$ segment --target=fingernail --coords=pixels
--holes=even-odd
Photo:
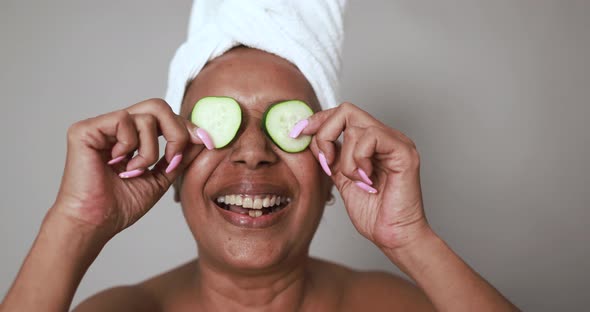
[[[214,145],[209,135],[205,130],[201,128],[197,128],[195,132],[197,136],[198,137],[199,137],[204,144],[207,149],[210,150],[214,149]]]
[[[325,173],[329,176],[333,175],[332,174],[327,162],[325,155],[324,156],[323,152],[319,152],[318,156],[320,164]]]
[[[124,155],[114,158],[107,163],[108,165],[112,165],[116,164],[120,162],[126,158],[126,155]]]
[[[183,155],[181,154],[176,154],[172,159],[169,164],[165,171],[167,173],[169,173],[176,169],[180,163],[183,157]]]
[[[289,137],[294,138],[294,139],[297,138],[309,123],[308,119],[305,119],[301,120],[294,125],[289,134]]]
[[[354,183],[360,188],[369,193],[373,194],[377,193],[377,190],[374,188],[370,186],[363,182],[359,181],[355,181]]]
[[[119,174],[120,178],[126,179],[129,178],[133,178],[139,176],[144,173],[145,169],[136,169],[134,170],[123,172]]]
[[[372,185],[373,183],[368,176],[364,170],[360,168],[357,169],[359,175],[364,182],[369,185]]]

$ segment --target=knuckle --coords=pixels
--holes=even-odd
[[[119,111],[112,112],[110,115],[118,121],[129,121],[130,119],[130,113],[125,110],[117,110]]]
[[[368,135],[375,135],[377,136],[382,134],[383,130],[382,128],[372,125],[366,128],[366,130]]]
[[[151,164],[156,162],[158,159],[157,155],[156,155],[155,151],[149,152],[142,152],[144,151],[137,153],[144,159],[147,164]]]
[[[358,130],[357,129],[353,127],[349,127],[342,133],[345,142],[349,142],[353,140],[357,135]]]
[[[85,127],[85,121],[79,121],[69,126],[67,130],[67,138],[69,139],[73,139],[78,138]]]
[[[69,126],[67,133],[67,140],[68,144],[76,144],[81,142],[85,142],[91,145],[99,145],[104,140],[98,135],[93,135],[91,127],[91,123],[92,119],[87,119],[82,121],[79,121]]]
[[[406,159],[407,165],[409,168],[416,169],[420,167],[420,156],[416,148],[412,147],[408,147],[407,151],[406,152]]]
[[[387,133],[381,128],[377,126],[370,126],[365,129],[364,137],[371,138],[378,138],[390,135]]]
[[[165,100],[160,98],[154,98],[147,100],[145,103],[154,109],[159,112],[162,112],[166,111],[172,113],[172,109],[171,108]]]
[[[156,117],[150,114],[139,114],[134,116],[136,123],[143,126],[152,126],[156,124]]]
[[[339,108],[345,111],[350,111],[356,109],[356,106],[353,104],[349,102],[344,102],[339,105]]]

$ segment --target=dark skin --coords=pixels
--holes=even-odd
[[[352,104],[344,103],[337,108],[321,111],[312,88],[296,67],[279,57],[255,49],[237,48],[210,62],[188,87],[180,115],[175,115],[161,99],[144,101],[119,112],[110,113],[77,123],[69,130],[68,157],[60,191],[19,274],[1,307],[0,311],[26,310],[62,311],[67,309],[82,276],[108,240],[143,216],[172,184],[198,248],[200,258],[136,285],[109,289],[82,302],[75,311],[378,311],[382,310],[423,311],[513,311],[517,309],[459,258],[431,229],[424,216],[419,178],[419,158],[413,142],[400,132],[385,125]],[[336,264],[309,257],[308,249],[333,186],[341,194],[348,214],[359,233],[371,241],[396,265],[415,281],[418,287],[389,273],[355,271]],[[195,134],[196,127],[186,120],[195,102],[203,96],[231,96],[240,103],[244,115],[241,129],[236,139],[224,149],[205,150],[202,137]],[[288,99],[302,99],[317,111],[302,134],[314,136],[309,149],[293,154],[282,152],[263,132],[260,126],[262,114],[273,103]],[[245,223],[229,222],[237,217],[214,203],[219,194],[241,194],[254,195],[275,193],[287,196],[293,200],[264,224],[240,217]],[[160,131],[167,140],[165,156],[158,162],[156,137]],[[139,157],[106,163],[135,150],[139,151]],[[345,137],[342,146],[335,142],[341,134]],[[157,162],[153,170],[144,169]]]
[[[382,272],[357,272],[336,264],[308,257],[308,249],[333,183],[321,170],[310,150],[296,154],[284,153],[260,131],[261,117],[270,104],[286,99],[302,99],[316,111],[321,110],[311,86],[294,66],[277,57],[246,49],[237,49],[211,62],[188,87],[180,116],[188,117],[195,102],[202,97],[221,95],[233,97],[240,103],[244,111],[244,122],[236,141],[228,148],[199,155],[176,184],[176,197],[180,200],[188,223],[199,247],[200,258],[135,286],[112,289],[97,295],[79,306],[80,311],[93,310],[92,306],[108,310],[118,306],[127,306],[131,303],[144,304],[147,310],[158,306],[161,311],[218,310],[272,310],[289,311],[288,306],[294,310],[351,311],[369,308],[373,310],[410,307],[414,310],[431,310],[430,303],[419,289],[401,278]],[[252,233],[248,230],[238,229],[212,214],[216,214],[215,209],[193,209],[205,205],[210,195],[234,180],[237,176],[257,182],[257,180],[290,186],[303,207],[307,207],[289,229],[289,223]],[[205,194],[196,198],[184,195],[195,189],[203,189]],[[215,229],[214,234],[229,233],[233,239],[226,241],[226,235],[208,235]],[[208,168],[212,171],[207,178],[202,179]],[[298,177],[296,172],[311,171]],[[323,190],[311,193],[307,188]],[[193,178],[191,174],[198,174],[201,178]],[[268,249],[277,251],[269,255]],[[213,238],[207,242],[203,237]],[[273,241],[269,249],[269,240]]]

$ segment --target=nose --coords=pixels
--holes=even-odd
[[[256,118],[251,118],[246,124],[234,143],[232,145],[232,149],[230,159],[232,163],[242,165],[249,169],[256,169],[265,166],[270,166],[278,161],[278,155],[272,150],[272,144],[261,128],[261,120]]]

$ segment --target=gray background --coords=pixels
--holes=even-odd
[[[441,1],[356,1],[351,2],[346,20],[347,34],[344,56],[343,96],[415,139],[423,160],[422,174],[425,205],[431,226],[472,266],[525,311],[581,310],[588,302],[589,252],[589,203],[590,113],[590,1],[485,0]],[[2,175],[0,190],[0,297],[6,292],[28,250],[46,210],[54,200],[63,167],[66,128],[75,121],[123,107],[150,97],[163,97],[168,63],[178,44],[184,39],[191,1],[44,1],[0,0],[0,131]],[[75,302],[111,285],[133,283],[195,257],[195,246],[178,206],[173,203],[170,192],[144,219],[112,240],[87,273],[75,298]],[[312,254],[360,269],[380,269],[398,272],[379,251],[355,232],[339,202],[328,208],[312,247]]]

